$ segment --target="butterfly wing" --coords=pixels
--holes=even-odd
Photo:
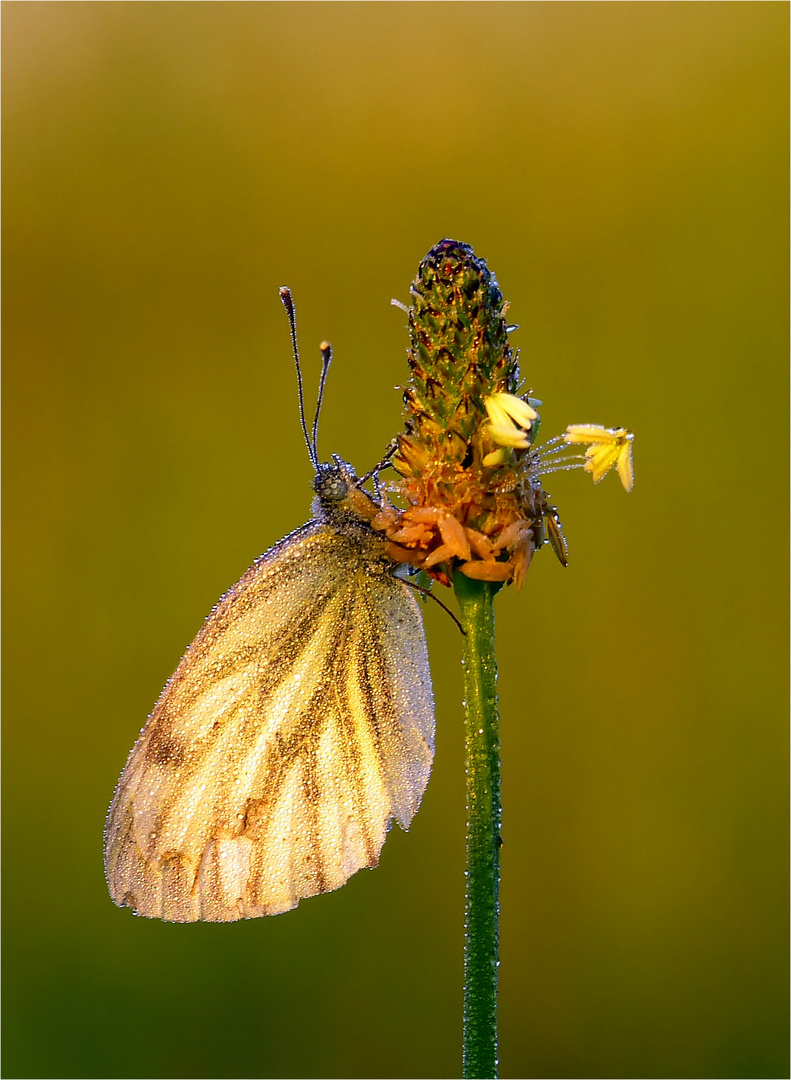
[[[283,912],[296,906],[300,899],[340,887],[358,868],[375,866],[392,818],[407,829],[425,791],[433,757],[434,718],[429,668],[420,610],[410,590],[387,573],[379,556],[381,541],[323,523],[310,523],[264,555],[216,606],[168,683],[130,755],[110,807],[105,836],[105,861],[110,894],[119,906],[131,906],[137,914],[174,921],[227,921]]]

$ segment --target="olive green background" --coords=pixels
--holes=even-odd
[[[311,474],[297,423],[295,382],[278,285],[290,284],[297,301],[310,400],[323,337],[336,348],[319,443],[367,470],[398,428],[407,339],[402,302],[422,255],[445,235],[470,243],[497,275],[519,329],[523,372],[543,402],[544,436],[577,421],[629,426],[635,433],[635,492],[576,473],[551,478],[572,554],[565,572],[548,549],[536,558],[523,591],[498,598],[504,809],[502,876],[501,1057],[503,1077],[787,1077],[786,792],[787,5],[783,3],[5,3],[3,31],[4,174],[5,780],[5,1077],[459,1077],[464,818],[459,634],[435,606],[425,613],[438,707],[435,773],[409,835],[392,830],[379,869],[282,917],[228,925],[169,925],[139,920],[107,899],[100,853],[104,815],[124,759],[158,692],[214,602],[256,556],[308,517]]]

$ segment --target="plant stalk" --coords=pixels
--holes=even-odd
[[[454,584],[461,611],[460,618],[466,634],[463,653],[465,713],[467,828],[467,868],[465,922],[463,1042],[463,1077],[495,1080],[498,1074],[497,1035],[497,1004],[499,917],[499,861],[501,809],[500,798],[500,752],[494,633],[493,597],[500,585],[471,579],[456,572]]]

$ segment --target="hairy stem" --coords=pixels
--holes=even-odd
[[[457,572],[454,583],[461,610],[461,621],[465,631],[463,659],[465,704],[467,825],[467,867],[464,972],[463,1078],[497,1078],[497,984],[498,980],[500,804],[500,753],[494,636],[493,597],[500,585],[470,579]]]

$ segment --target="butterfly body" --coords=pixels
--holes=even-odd
[[[132,752],[118,784],[105,830],[105,863],[111,898],[141,915],[173,921],[229,921],[289,911],[300,899],[338,888],[359,868],[375,866],[393,817],[407,829],[425,791],[433,758],[434,720],[429,666],[419,607],[369,522],[379,509],[346,464],[337,459],[316,469],[314,519],[265,553],[215,607],[166,686]]]

